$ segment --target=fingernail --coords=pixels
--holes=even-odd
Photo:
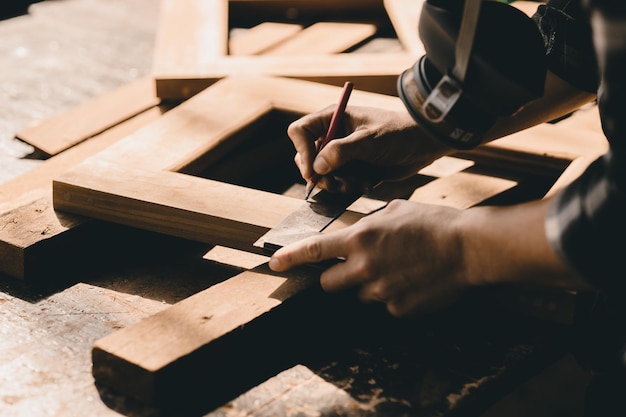
[[[280,262],[277,258],[271,257],[268,263],[268,266],[271,268],[269,269],[275,270],[280,267]]]
[[[327,173],[331,170],[326,160],[322,157],[318,157],[314,160],[313,167],[314,171],[322,175]]]

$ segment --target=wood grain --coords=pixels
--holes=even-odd
[[[246,29],[234,36],[231,35],[229,39],[229,46],[228,51],[229,55],[254,55],[261,54],[275,45],[280,43],[288,39],[303,29],[303,25],[286,23],[268,22],[263,22],[249,29]]]
[[[54,156],[77,144],[94,136],[159,104],[161,100],[156,97],[155,81],[150,77],[145,77],[136,81],[118,88],[95,99],[45,120],[32,127],[19,132],[16,137],[30,144],[48,156]]]
[[[264,55],[285,55],[289,56],[300,55],[330,54],[341,53],[373,36],[377,30],[376,26],[372,24],[346,23],[337,22],[318,22],[305,28],[287,40],[270,48],[264,52]]]
[[[366,28],[366,34],[371,32],[370,24],[353,26],[331,20],[347,14],[352,19],[367,13],[378,19],[384,10],[381,2],[370,2],[357,5],[358,2],[338,3],[303,0],[297,4],[279,0],[266,1],[208,0],[163,0],[163,11],[159,25],[152,73],[156,80],[157,97],[169,100],[181,100],[191,97],[222,78],[234,74],[257,74],[290,77],[342,86],[346,79],[353,79],[362,90],[385,94],[396,95],[396,77],[413,63],[416,57],[402,52],[366,54],[338,54],[326,53],[329,46],[333,51],[344,50],[363,39],[364,34],[360,34],[354,39],[352,29],[345,33],[341,32],[335,37],[328,38],[330,32],[322,27],[331,25],[343,28]],[[227,56],[229,19],[237,20],[237,14],[250,14],[253,9],[257,15],[246,17],[258,20],[257,24],[279,17],[281,8],[283,13],[295,13],[298,19],[314,19],[314,25],[303,33],[309,40],[304,47],[277,46],[276,55]],[[316,31],[321,28],[323,37],[312,41],[307,33]],[[346,35],[352,38],[348,43],[341,39]],[[282,20],[290,21],[288,16],[282,16]],[[301,46],[302,41],[293,40]]]
[[[97,341],[93,350],[93,372],[97,382],[145,402],[164,405],[177,403],[182,400],[196,402],[201,399],[212,406],[224,399],[216,387],[210,396],[201,395],[181,380],[195,380],[189,375],[211,371],[211,381],[225,381],[242,358],[232,353],[243,347],[244,341],[232,342],[233,332],[250,341],[257,338],[247,336],[245,329],[262,317],[273,322],[285,302],[317,286],[319,270],[306,268],[281,274],[270,272],[265,265],[261,265],[194,295],[155,315]],[[55,205],[60,208],[83,213],[102,219],[120,222],[198,240],[252,250],[254,241],[269,228],[302,204],[300,200],[195,178],[182,178],[181,174],[163,172],[154,174],[126,170],[104,165],[95,167],[92,163],[88,173],[78,170],[55,181]],[[465,207],[474,205],[513,186],[514,182],[471,174],[460,173],[432,181],[420,188],[421,192],[410,197],[416,201],[436,203],[445,199],[447,204]],[[364,215],[348,211],[330,226],[329,231],[350,225]],[[453,201],[441,193],[465,188],[470,183],[472,191]],[[144,201],[140,195],[151,196],[151,201]],[[229,353],[221,352],[222,346],[228,346]],[[487,183],[480,192],[480,185],[483,180]]]

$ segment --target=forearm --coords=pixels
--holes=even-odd
[[[510,206],[502,207],[475,207],[464,211],[455,224],[462,242],[463,261],[466,278],[471,285],[484,285],[506,283],[543,287],[578,289],[590,288],[588,284],[561,261],[548,243],[544,226],[548,203],[548,199]]]

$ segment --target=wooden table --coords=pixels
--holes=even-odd
[[[240,396],[223,400],[227,404],[202,413],[215,416],[252,415],[256,416],[336,414],[354,416],[429,416],[478,415],[523,380],[564,354],[567,326],[483,307],[483,295],[477,295],[440,314],[409,321],[392,320],[378,305],[362,306],[349,297],[340,300],[345,317],[329,317],[323,313],[337,307],[332,303],[316,312],[321,326],[313,330],[284,329],[283,336],[297,352],[288,366],[272,352],[265,354],[270,367],[275,364],[275,375]],[[198,256],[211,246],[120,228],[116,231],[163,251],[141,251],[126,259],[104,259],[92,268],[84,268],[68,284],[43,286],[32,286],[8,276],[0,276],[0,408],[10,416],[112,416],[116,415],[153,416],[163,413],[95,385],[91,372],[91,347],[97,339],[136,322],[238,272],[235,268],[204,261]],[[35,3],[27,14],[0,22],[0,55],[5,60],[0,67],[0,184],[41,164],[30,146],[13,138],[16,132],[149,73],[159,3],[153,0],[67,0]],[[65,282],[62,276],[50,276],[51,283]]]

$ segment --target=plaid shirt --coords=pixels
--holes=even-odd
[[[626,255],[626,162],[626,0],[584,0],[586,9],[581,6],[581,0],[553,0],[540,7],[534,17],[544,37],[549,66],[552,71],[578,88],[588,91],[597,91],[599,108],[604,132],[610,144],[610,151],[590,165],[583,175],[555,196],[546,220],[547,236],[552,246],[564,261],[597,289],[609,294],[617,292],[626,296],[626,274],[621,257]]]

